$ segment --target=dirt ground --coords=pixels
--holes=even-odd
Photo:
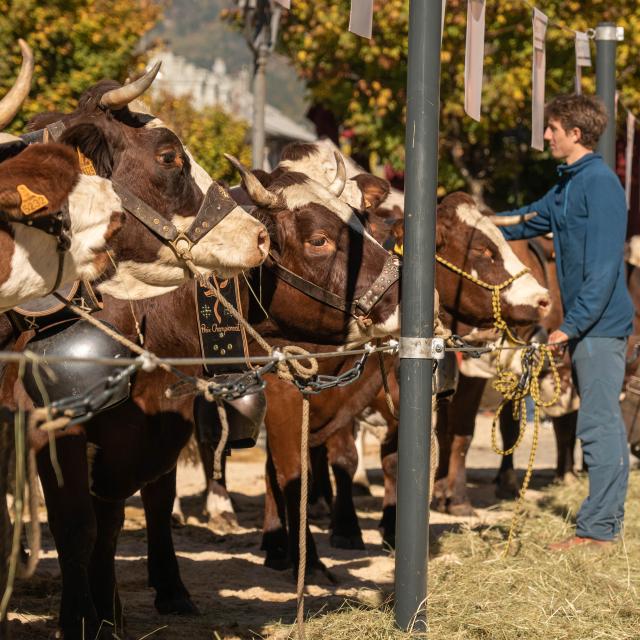
[[[185,527],[174,530],[174,541],[184,582],[201,612],[197,617],[160,616],[153,607],[153,593],[146,583],[146,545],[144,516],[140,499],[136,495],[127,502],[125,527],[118,546],[117,574],[130,636],[139,640],[149,636],[164,640],[214,640],[242,638],[269,637],[269,624],[277,621],[292,622],[295,614],[294,584],[291,572],[278,572],[264,567],[260,546],[264,484],[264,451],[257,448],[234,453],[228,464],[228,482],[237,510],[240,527],[237,532],[221,536],[210,532],[201,514],[204,483],[200,469],[184,465],[179,468],[178,489],[188,521]],[[379,462],[379,445],[373,436],[368,437],[365,456],[374,496],[355,498],[366,547],[365,551],[347,551],[330,548],[325,522],[312,524],[312,528],[321,556],[338,581],[335,585],[328,582],[308,585],[305,610],[315,612],[338,606],[346,598],[364,598],[374,590],[391,591],[393,584],[394,557],[381,548],[381,538],[377,525],[381,516],[382,478]],[[10,626],[14,640],[54,637],[59,599],[59,571],[53,542],[45,524],[43,531],[43,556],[34,579],[17,583],[10,616]],[[490,445],[490,415],[485,414],[478,417],[477,436],[469,455],[471,498],[477,509],[477,518],[456,518],[433,512],[430,516],[430,534],[432,542],[444,531],[462,526],[491,522],[506,515],[494,495],[493,479],[499,460]],[[539,495],[538,489],[552,480],[555,449],[552,429],[543,425],[530,499]],[[520,469],[526,464],[530,443],[530,429],[522,449],[516,454],[516,464]]]

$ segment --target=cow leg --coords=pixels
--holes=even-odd
[[[556,480],[568,483],[574,482],[576,478],[574,454],[576,439],[577,417],[577,410],[559,417],[553,418],[553,425],[557,448]]]
[[[119,635],[123,634],[124,628],[123,611],[117,588],[115,572],[115,556],[118,537],[124,523],[124,501],[108,502],[94,496],[93,501],[93,507],[96,519],[97,534],[89,567],[89,572],[92,595],[98,618],[102,624],[107,623]]]
[[[312,480],[309,490],[309,497],[308,516],[311,521],[321,521],[331,515],[331,506],[333,502],[333,491],[330,478],[326,446],[324,444],[310,449],[310,456]]]
[[[496,480],[496,497],[507,500],[514,499],[519,495],[520,487],[514,467],[513,454],[509,454],[502,457],[501,463]],[[499,423],[502,440],[502,446],[503,450],[507,450],[514,446],[518,438],[520,427],[519,420],[513,418],[513,404],[509,401],[504,407],[501,413]]]
[[[210,529],[218,533],[229,533],[237,530],[239,525],[231,499],[226,488],[226,472],[227,456],[223,454],[222,459],[222,477],[219,481],[214,479],[214,448],[207,443],[198,442],[199,449],[207,486],[206,491],[204,513],[208,518],[208,525]]]
[[[111,638],[110,630],[104,628],[99,632],[100,624],[93,600],[89,577],[89,568],[96,537],[96,521],[89,489],[89,472],[87,460],[87,442],[84,434],[74,434],[56,438],[57,458],[62,471],[63,485],[59,486],[51,461],[49,449],[46,445],[37,453],[37,465],[43,488],[48,515],[49,526],[55,542],[62,578],[62,592],[59,622],[62,637],[66,640],[81,640],[98,637]]]
[[[176,496],[173,503],[171,517],[172,525],[176,528],[180,528],[184,527],[186,523],[186,519],[182,510],[180,497],[179,497],[176,492]]]
[[[357,454],[357,467],[353,479],[353,494],[357,496],[372,496],[370,485],[365,466],[365,441],[367,430],[363,426],[356,423],[356,429],[355,442]]]
[[[275,469],[269,447],[267,446],[265,503],[263,533],[261,547],[266,553],[265,566],[279,571],[291,568],[291,563],[288,552],[289,542],[286,527],[286,509],[284,496],[277,482]]]
[[[197,614],[198,611],[181,579],[172,539],[171,522],[172,506],[175,498],[176,476],[176,468],[145,486],[141,490],[147,525],[149,586],[156,590],[155,606],[159,613]]]
[[[450,440],[448,471],[446,479],[446,513],[457,516],[470,516],[475,514],[467,492],[466,457],[472,441],[475,429],[475,420],[486,384],[486,379],[460,375],[457,391],[452,397],[446,410],[447,430]],[[439,401],[439,414],[447,401]],[[440,458],[447,457],[441,451]]]
[[[432,508],[440,512],[446,512],[448,479],[453,435],[449,428],[449,421],[448,414],[450,402],[446,400],[440,400],[437,402],[436,423],[436,434],[440,453],[438,467],[436,471],[432,502]]]
[[[384,490],[382,518],[380,524],[382,530],[383,546],[393,549],[395,548],[396,512],[397,498],[397,474],[398,452],[398,421],[391,418],[385,439],[381,444],[381,464],[383,472]]]
[[[331,534],[330,541],[331,547],[349,549],[365,549],[363,540],[353,500],[352,486],[357,464],[357,453],[352,425],[350,425],[332,434],[327,440],[326,444],[329,462],[333,472],[336,484],[336,495],[332,509]]]

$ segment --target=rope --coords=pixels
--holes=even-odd
[[[223,401],[216,399],[217,410],[221,423],[222,428],[220,440],[217,445],[214,452],[213,469],[213,480],[221,480],[223,476],[222,458],[227,445],[229,433],[229,425],[226,410]]]
[[[297,606],[296,621],[298,633],[298,640],[305,640],[304,614],[304,598],[306,563],[306,541],[307,519],[308,477],[308,456],[309,416],[310,404],[307,396],[302,393],[302,421],[300,450],[301,464],[301,480],[299,526],[299,556],[297,582]]]
[[[502,333],[502,340],[496,351],[497,378],[493,383],[494,388],[503,396],[494,416],[491,435],[493,449],[499,455],[503,456],[511,454],[521,445],[526,429],[526,397],[530,396],[534,403],[534,427],[532,444],[527,467],[511,523],[503,557],[507,555],[521,519],[525,496],[533,471],[539,435],[540,409],[549,407],[558,402],[561,392],[560,379],[556,363],[549,345],[528,345],[513,334],[501,314],[500,291],[531,270],[527,268],[498,285],[491,285],[472,275],[436,254],[436,260],[449,269],[476,284],[492,292],[492,308],[495,328]],[[513,446],[505,451],[497,446],[497,427],[502,410],[509,401],[513,403],[514,418],[519,418],[519,434]],[[501,366],[501,355],[503,350],[509,348],[504,345],[505,338],[520,349],[523,375],[519,377],[513,372]],[[539,379],[545,360],[548,360],[554,380],[554,392],[551,400],[544,402],[541,396]]]
[[[386,369],[384,361],[384,356],[382,352],[378,351],[379,364],[381,372],[383,385],[385,396],[386,403],[392,417],[397,420],[399,419],[399,415],[396,410],[391,394],[388,382]]]

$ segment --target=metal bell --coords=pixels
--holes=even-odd
[[[131,356],[131,351],[83,319],[53,326],[39,333],[26,345],[26,349],[41,357],[53,376],[48,375],[42,366],[39,370],[39,376],[50,403],[66,398],[79,398],[121,369],[112,366],[88,362],[72,361],[74,357],[119,358]],[[28,364],[25,369],[23,385],[36,406],[44,406],[45,402],[35,378],[32,365]],[[125,377],[120,383],[111,398],[101,409],[107,408],[125,400],[129,397],[130,380]],[[71,359],[65,361],[47,362],[47,358],[53,356]]]
[[[231,401],[224,401],[229,427],[229,432],[227,442],[227,448],[232,449],[249,448],[255,446],[260,432],[260,427],[264,420],[266,413],[266,397],[263,391],[250,393]],[[198,396],[195,401],[194,408],[194,414],[197,432],[200,440],[215,447],[220,440],[222,429],[216,404],[215,402],[208,402],[203,396]],[[244,374],[224,374],[215,376],[214,381],[221,383]]]
[[[455,353],[447,350],[443,359],[437,361],[437,366],[435,374],[435,384],[437,397],[441,398],[445,398],[454,394],[457,388],[459,375],[459,371]]]

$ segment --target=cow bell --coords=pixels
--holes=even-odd
[[[256,445],[260,430],[266,414],[266,398],[263,391],[253,392],[231,401],[224,401],[229,428],[229,432],[226,447],[230,449],[250,448]],[[207,401],[204,397],[198,396],[195,401],[194,412],[197,431],[200,440],[209,444],[214,447],[220,442],[222,428],[217,409],[216,403]],[[220,383],[226,382],[244,374],[223,374],[214,376],[213,380]]]
[[[455,352],[447,351],[443,359],[437,360],[437,367],[435,373],[435,389],[437,398],[446,398],[454,394],[457,388],[459,373]]]
[[[48,402],[53,402],[68,398],[81,398],[91,389],[95,389],[96,394],[100,395],[100,383],[106,383],[107,379],[119,370],[113,366],[72,360],[75,357],[109,358],[130,357],[131,353],[128,349],[85,320],[79,320],[55,325],[39,333],[25,347],[36,355],[41,357],[47,368],[39,367],[39,377],[46,393]],[[45,402],[34,374],[33,364],[27,364],[22,384],[36,406],[44,406]],[[129,398],[130,379],[124,378],[115,389],[100,410],[110,407]],[[56,362],[47,362],[47,358],[56,356]],[[61,362],[57,358],[70,358]],[[52,374],[47,376],[47,370]],[[116,330],[105,322],[110,328]]]

